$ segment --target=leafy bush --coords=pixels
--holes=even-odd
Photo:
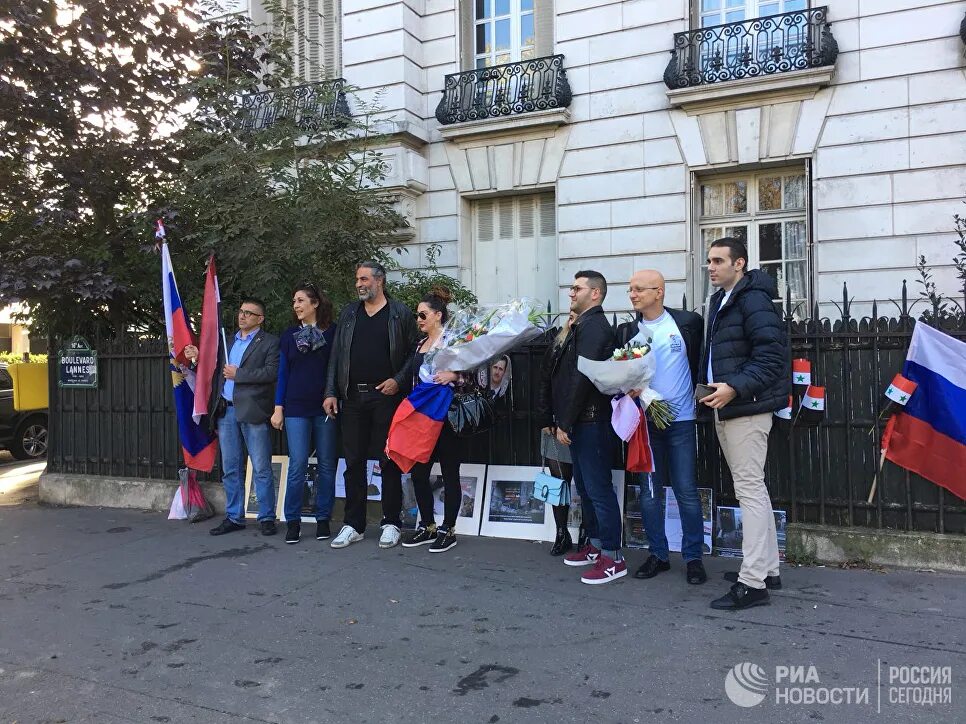
[[[426,252],[427,262],[425,269],[417,269],[403,270],[403,281],[390,281],[387,285],[387,293],[408,305],[412,311],[416,309],[421,298],[435,288],[446,288],[451,294],[451,307],[458,308],[474,306],[478,303],[478,299],[474,293],[457,279],[441,272],[438,268],[437,263],[441,248],[440,244],[435,243],[429,245]],[[390,261],[390,267],[396,270],[400,269],[398,263],[394,264]]]

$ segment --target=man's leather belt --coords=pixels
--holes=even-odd
[[[356,392],[361,393],[366,393],[377,392],[376,388],[376,384],[370,383],[358,383],[354,385]]]

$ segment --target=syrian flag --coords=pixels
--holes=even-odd
[[[811,385],[811,364],[808,359],[800,358],[792,360],[792,380],[794,385],[808,386]]]
[[[214,381],[218,368],[221,349],[222,331],[220,315],[220,294],[214,254],[210,255],[207,267],[200,330],[199,353],[197,364],[194,400],[192,418],[196,424],[200,423],[202,417],[208,414],[212,393],[218,389]]]
[[[788,400],[788,404],[786,407],[779,410],[774,413],[775,416],[783,420],[791,421],[793,414],[793,397],[789,394]]]
[[[825,387],[809,385],[804,396],[796,419],[801,418],[804,425],[817,425],[825,415]]]
[[[918,384],[908,379],[901,374],[897,374],[885,392],[885,396],[895,403],[905,406],[918,386]]]

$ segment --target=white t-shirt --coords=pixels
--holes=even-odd
[[[652,338],[651,346],[657,365],[657,370],[651,382],[651,388],[658,392],[678,410],[675,422],[695,420],[695,407],[687,349],[680,331],[671,315],[665,310],[661,316],[654,320],[642,320],[638,323],[642,336]]]
[[[709,335],[708,373],[707,375],[708,383],[714,383],[712,369],[713,353],[713,349],[711,341],[711,336],[713,333],[714,324],[717,320],[718,315],[727,303],[733,288],[730,290],[726,290],[715,317],[712,321],[712,329]]]

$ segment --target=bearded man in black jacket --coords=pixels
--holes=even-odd
[[[577,316],[567,337],[554,356],[551,368],[550,405],[555,433],[559,443],[569,446],[572,460],[574,481],[581,497],[583,524],[589,542],[564,558],[565,565],[593,567],[581,576],[582,582],[592,584],[608,583],[626,575],[626,564],[620,552],[622,529],[619,504],[612,483],[611,470],[617,439],[610,425],[611,411],[610,398],[600,393],[589,379],[577,369],[578,356],[597,361],[609,359],[615,347],[615,334],[601,307],[607,292],[607,281],[598,271],[578,271],[570,291],[571,309]]]
[[[764,467],[773,413],[787,405],[790,383],[789,352],[785,330],[773,300],[778,296],[775,282],[761,270],[747,270],[748,256],[746,246],[737,239],[726,237],[712,243],[707,258],[711,284],[718,288],[709,303],[705,351],[699,373],[715,391],[699,401],[713,412],[717,436],[734,481],[735,493],[741,509],[743,533],[741,570],[737,573],[724,574],[734,584],[726,595],[711,602],[715,609],[736,610],[769,603],[768,588],[780,588],[778,544],[771,501],[764,479]]]

